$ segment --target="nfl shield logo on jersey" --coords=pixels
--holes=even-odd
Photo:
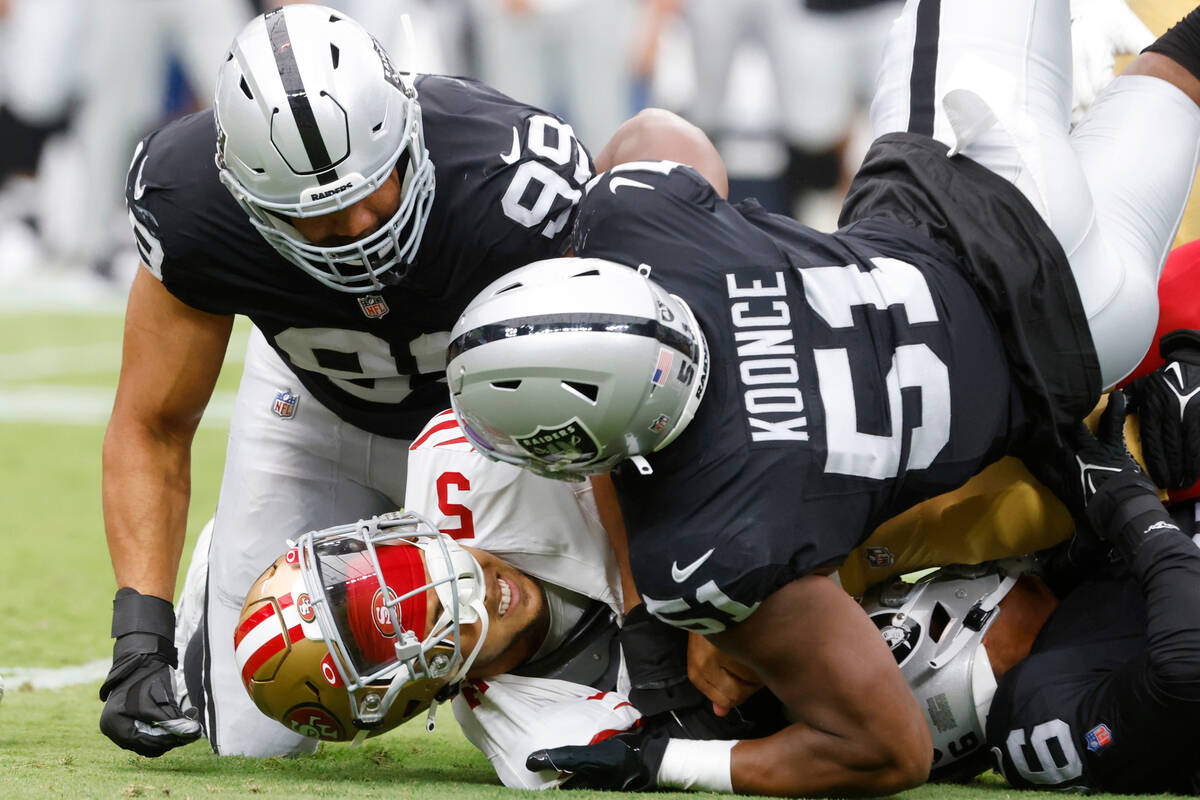
[[[893,566],[895,562],[895,558],[889,548],[880,546],[875,546],[866,548],[865,556],[869,566],[873,568],[887,568]]]
[[[295,416],[299,398],[288,389],[283,389],[276,393],[272,406],[272,410],[274,414],[283,419],[289,419]]]
[[[382,296],[377,294],[371,294],[358,298],[358,302],[365,316],[371,319],[379,319],[385,316],[390,310]]]
[[[1089,751],[1095,753],[1099,753],[1108,747],[1112,742],[1112,736],[1111,731],[1106,724],[1101,723],[1086,733],[1086,746]]]

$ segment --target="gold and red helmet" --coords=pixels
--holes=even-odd
[[[244,686],[259,709],[299,734],[325,740],[344,741],[388,731],[447,697],[465,676],[486,637],[488,620],[482,571],[471,554],[416,513],[393,512],[358,522],[304,534],[256,580],[246,597],[234,636],[235,655]],[[480,621],[480,634],[471,653],[462,655],[459,626]],[[441,614],[433,620],[434,600],[442,606]]]

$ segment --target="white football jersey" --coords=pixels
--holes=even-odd
[[[618,614],[622,612],[619,572],[598,514],[590,484],[560,481],[544,478],[509,464],[492,461],[477,453],[462,433],[451,409],[433,417],[410,446],[405,509],[422,514],[440,530],[467,545],[487,550],[530,575],[608,604]]]
[[[506,674],[483,680],[467,681],[451,706],[467,739],[486,755],[504,784],[508,788],[544,789],[557,787],[566,778],[553,770],[531,772],[524,767],[527,756],[538,749],[572,745],[587,745],[635,727],[642,716],[621,693],[599,691],[590,687],[559,680]]]
[[[618,615],[622,611],[619,572],[597,511],[590,484],[556,481],[479,455],[463,435],[451,410],[437,414],[414,440],[409,453],[406,509],[421,513],[439,529],[467,545],[485,549],[539,580],[563,587],[608,604]],[[468,682],[453,702],[454,714],[467,738],[486,755],[506,787],[537,789],[556,787],[564,779],[552,771],[536,773],[525,770],[525,757],[539,748],[588,743],[633,727],[641,716],[624,695],[560,680],[507,674]],[[622,663],[617,686],[627,692],[628,680]]]

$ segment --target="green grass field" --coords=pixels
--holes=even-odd
[[[102,676],[112,647],[108,636],[114,584],[105,547],[100,502],[100,446],[119,366],[121,319],[113,312],[35,314],[0,310],[0,506],[4,511],[0,549],[0,674],[8,678],[8,691],[0,707],[0,800],[20,798],[229,797],[296,798],[421,798],[448,796],[470,800],[518,796],[500,785],[487,762],[459,733],[447,708],[439,716],[439,730],[428,735],[419,722],[358,747],[323,744],[317,755],[295,759],[217,759],[201,741],[152,761],[120,750],[98,732],[100,676],[62,688],[35,688],[66,668],[87,664]],[[238,378],[247,328],[239,326],[210,414],[196,437],[193,460],[194,485],[189,531],[196,533],[215,507],[225,445],[224,417]],[[994,775],[970,786],[930,786],[905,794],[906,798],[965,800],[1035,796],[1008,790]],[[571,792],[571,798],[604,797],[603,793]]]

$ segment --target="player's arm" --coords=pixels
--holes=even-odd
[[[105,436],[103,454],[103,504],[107,538],[117,584],[167,600],[172,598],[184,539],[190,487],[190,449],[193,436],[219,374],[232,325],[232,317],[198,311],[177,300],[143,267],[132,284],[126,317],[121,371],[113,411]]]
[[[181,712],[174,698],[169,668],[176,666],[172,597],[184,538],[190,489],[190,450],[192,438],[215,384],[231,330],[232,318],[194,310],[178,300],[144,267],[133,281],[127,308],[121,372],[112,416],[106,432],[103,450],[103,504],[107,540],[117,584],[112,632],[115,639],[113,665],[100,693],[106,704],[101,716],[101,730],[121,746],[152,757],[199,737],[199,725]]]
[[[718,646],[751,667],[784,705],[791,723],[771,736],[755,739],[676,739],[643,730],[584,747],[561,747],[533,752],[526,763],[530,769],[554,769],[573,774],[569,787],[638,790],[657,786],[780,796],[816,796],[885,795],[916,786],[927,779],[934,749],[923,716],[877,630],[857,604],[826,576],[813,575],[791,582],[768,597],[753,614],[733,628],[711,637]]]
[[[933,747],[922,713],[873,624],[852,599],[826,576],[810,575],[789,583],[769,596],[753,614],[734,627],[710,637],[717,646],[750,667],[787,708],[793,724],[767,738],[737,742],[731,753],[730,770],[733,790],[740,793],[810,796],[884,795],[916,786],[928,779]]]
[[[677,115],[663,109],[653,108],[643,110],[622,125],[594,159],[598,174],[620,164],[637,161],[672,161],[690,166],[709,182],[722,198],[728,198],[728,179],[722,158],[708,137],[698,128]]]

